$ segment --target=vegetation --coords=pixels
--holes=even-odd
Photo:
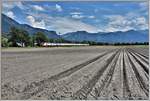
[[[3,47],[8,47],[11,43],[8,42],[8,39],[2,36],[1,41],[2,48]]]
[[[34,37],[33,39],[35,39],[35,43],[36,42],[38,46],[42,46],[40,45],[44,42],[48,42],[48,38],[47,37],[44,33],[40,32],[37,32]],[[34,42],[34,41],[33,40],[33,42]]]
[[[83,41],[81,42],[74,42],[76,43],[80,43],[92,45],[112,45],[116,46],[123,45],[149,45],[149,42],[139,42],[125,43],[120,43],[122,42],[118,43],[120,42],[116,43],[111,43],[105,42],[101,42],[87,41]]]
[[[27,31],[13,27],[12,26],[9,36],[10,34],[9,42],[12,42],[12,46],[18,46],[19,43],[21,47],[24,47],[29,45],[30,43],[30,37]]]
[[[70,41],[68,41],[62,38],[56,39],[51,39],[50,37],[49,42],[54,43],[73,43]]]
[[[148,42],[143,42],[139,43],[141,42],[129,43],[112,43],[102,42],[86,41],[79,42],[73,41],[69,41],[62,38],[55,39],[49,38],[42,32],[38,32],[31,36],[28,35],[30,34],[26,31],[15,27],[12,27],[9,34],[8,34],[6,38],[6,36],[2,36],[1,41],[1,46],[4,47],[19,47],[17,46],[24,47],[29,47],[42,46],[42,43],[46,42],[55,43],[79,43],[93,45],[116,45],[114,46],[123,45],[147,45],[150,43]]]

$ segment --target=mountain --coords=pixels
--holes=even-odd
[[[57,35],[55,31],[50,31],[43,29],[31,27],[30,25],[24,24],[20,24],[14,20],[10,18],[3,14],[2,15],[2,34],[3,34],[7,35],[5,34],[9,33],[11,27],[14,26],[18,28],[24,29],[24,30],[28,31],[29,34],[32,35],[37,32],[42,32],[46,34],[49,38],[53,38],[56,39],[61,37],[65,39],[65,40],[72,41],[79,41],[79,42],[83,41],[87,41],[104,42],[112,43],[119,42],[147,42],[149,41],[149,37],[148,30],[138,30],[140,31],[131,30],[124,32],[119,31],[115,32],[110,32],[106,33],[102,32],[94,33],[89,33],[85,31],[80,31],[67,33],[63,35]]]
[[[89,33],[85,31],[81,31],[73,32],[62,35],[63,38],[70,41],[88,41],[103,42],[113,43],[120,42],[126,42],[124,43],[129,42],[129,43],[132,42],[147,42],[149,41],[149,37],[148,30],[141,30],[137,31],[133,30],[128,30],[130,31],[123,32],[119,31],[115,32],[102,33],[104,32],[94,33]]]
[[[13,26],[24,30],[28,31],[29,34],[32,35],[36,33],[37,32],[42,32],[48,36],[50,38],[55,38],[56,39],[61,37],[55,33],[57,32],[53,31],[49,31],[44,29],[36,28],[33,27],[29,25],[25,24],[20,24],[14,20],[3,14],[2,15],[2,34],[8,34],[10,30],[11,27]]]

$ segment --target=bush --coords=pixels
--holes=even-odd
[[[8,39],[3,37],[1,39],[1,46],[4,47],[8,47],[9,46]]]

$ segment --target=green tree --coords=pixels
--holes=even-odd
[[[49,42],[53,43],[54,41],[54,39],[51,39],[50,37]]]
[[[41,32],[37,32],[35,35],[35,41],[36,41],[38,46],[42,46],[40,45],[44,42],[47,42],[48,40],[47,36],[43,33]]]
[[[8,39],[2,36],[1,39],[1,46],[4,47],[8,47],[9,46]]]
[[[22,44],[23,42],[25,46],[29,46],[30,44],[30,37],[27,31],[23,30],[20,30],[21,38],[22,39],[21,42]]]
[[[32,35],[30,39],[30,46],[34,47],[35,45],[35,35]]]
[[[57,38],[59,39],[54,39],[54,42],[59,43],[65,43],[66,41],[62,38]]]
[[[12,42],[13,47],[14,46],[18,46],[17,43],[20,43],[22,47],[23,46],[28,46],[30,42],[30,37],[27,31],[21,29],[15,28],[17,27],[12,27],[10,33],[10,37],[9,41]]]

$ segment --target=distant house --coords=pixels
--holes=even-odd
[[[43,48],[44,47],[53,46],[89,46],[89,44],[83,44],[71,43],[52,43],[44,42],[46,43],[42,43]]]

